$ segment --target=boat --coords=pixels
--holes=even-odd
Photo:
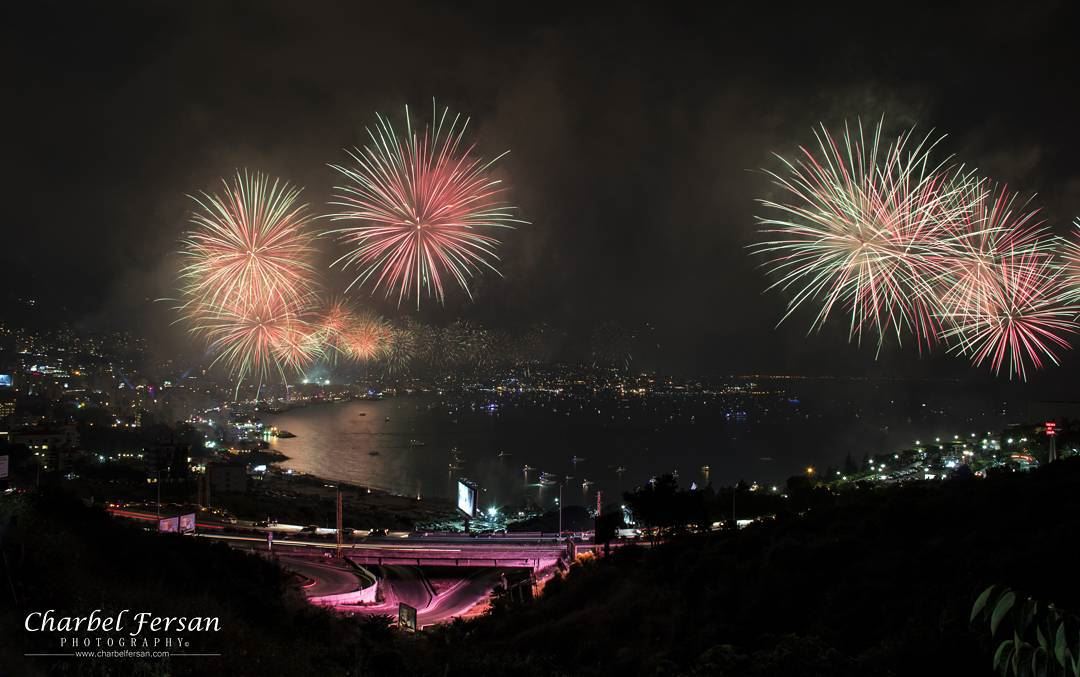
[[[525,472],[529,472],[534,470],[537,469],[533,467],[527,464],[526,464],[523,469]]]
[[[272,430],[270,434],[278,438],[295,438],[296,435],[286,430]]]
[[[386,422],[389,422],[391,420],[390,416],[386,416],[385,419]]]
[[[365,416],[368,414],[365,412],[360,412],[359,411],[358,416]]]
[[[571,462],[575,465],[580,462],[583,462],[588,459],[583,457],[579,457],[575,455],[575,456],[572,457]]]
[[[421,447],[426,446],[426,443],[422,441],[414,439],[411,439],[409,443],[411,447]]]
[[[512,454],[508,452],[504,451],[500,451],[497,455],[498,458],[503,458],[507,457],[512,456]]]
[[[367,454],[370,456],[377,456],[381,455],[379,451],[372,451]]]
[[[587,490],[596,483],[593,482],[593,481],[586,479],[582,482],[582,486],[583,490]]]

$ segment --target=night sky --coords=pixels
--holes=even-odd
[[[986,175],[1037,196],[1047,219],[1062,233],[1080,213],[1080,57],[1075,41],[1080,15],[1075,3],[969,4],[948,9],[904,3],[864,3],[832,8],[813,2],[788,11],[774,3],[744,2],[706,10],[703,3],[582,9],[575,3],[333,3],[249,2],[28,3],[6,16],[7,156],[3,288],[11,296],[34,295],[44,307],[87,327],[128,326],[164,346],[184,344],[168,305],[152,301],[172,293],[176,261],[171,256],[191,208],[185,194],[215,187],[238,167],[261,170],[306,186],[307,201],[322,211],[336,178],[325,163],[341,161],[379,111],[399,116],[404,103],[426,113],[433,99],[473,117],[471,126],[485,156],[512,149],[498,172],[512,184],[511,199],[532,224],[505,236],[501,279],[489,275],[477,287],[474,305],[455,292],[444,311],[429,303],[421,318],[442,323],[459,315],[490,326],[519,327],[543,320],[581,340],[601,321],[653,326],[659,367],[706,373],[776,372],[927,375],[972,373],[961,358],[919,357],[913,346],[888,350],[875,363],[873,345],[847,345],[844,320],[806,338],[807,312],[774,329],[786,301],[780,293],[762,294],[768,281],[744,249],[755,237],[753,198],[770,194],[769,180],[756,170],[775,166],[769,156],[812,141],[812,126],[884,116],[897,129],[915,124],[949,134],[942,147]],[[1073,353],[1055,379],[1080,372],[1080,355]],[[329,273],[327,286],[341,290],[347,278]],[[376,299],[379,310],[392,317],[401,311]]]

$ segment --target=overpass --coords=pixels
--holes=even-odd
[[[423,536],[412,535],[403,538],[387,537],[368,537],[358,542],[342,544],[341,553],[355,564],[381,566],[403,565],[412,566],[523,568],[538,570],[555,565],[560,556],[566,557],[569,547],[553,539],[536,540],[529,538],[520,539],[511,537],[462,537],[438,535]],[[225,541],[233,545],[258,550],[266,550],[268,543],[266,537],[223,533],[219,532],[197,532],[196,537]],[[273,551],[321,550],[327,552],[336,550],[337,546],[333,541],[305,540],[290,538],[275,538],[272,542]],[[591,543],[578,543],[574,546],[580,551],[593,548]]]
[[[567,541],[560,542],[557,535],[538,532],[474,535],[434,532],[391,532],[385,535],[368,534],[341,546],[342,554],[357,565],[480,568],[529,568],[536,571],[555,565],[559,558],[569,556],[570,548]],[[319,535],[330,536],[334,530],[320,530],[315,534],[301,531],[301,527],[271,527],[239,526],[226,523],[199,520],[197,524],[196,537],[225,541],[235,546],[255,550],[268,550],[268,532],[273,532],[272,550],[285,552],[330,551],[338,548],[336,541],[319,539]],[[108,512],[119,517],[155,523],[160,519],[155,515],[132,509],[110,508]],[[574,547],[577,551],[592,549],[593,545],[583,534],[575,534]]]
[[[436,544],[421,546],[408,546],[390,543],[380,544],[366,543],[343,547],[343,553],[350,561],[360,564],[381,566],[392,565],[465,567],[526,568],[538,570],[555,565],[560,556],[565,556],[567,548],[558,544],[542,545],[523,545],[483,543]]]

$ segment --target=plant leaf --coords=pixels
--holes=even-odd
[[[993,659],[993,667],[995,671],[1001,671],[1005,657],[1005,653],[1014,642],[1011,640],[1005,640],[998,646]]]
[[[982,613],[995,590],[996,585],[990,585],[977,597],[973,605],[969,622],[974,622],[977,617]]]
[[[998,600],[994,608],[991,618],[990,627],[992,635],[996,634],[998,628],[1002,620],[1005,616],[1012,608],[1015,602],[1015,595],[1012,591],[1008,591]]]
[[[1054,640],[1054,656],[1058,663],[1062,668],[1066,667],[1066,653],[1067,649],[1065,637],[1065,624],[1063,620],[1058,626]]]

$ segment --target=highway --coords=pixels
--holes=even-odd
[[[359,605],[347,599],[328,602],[340,610],[356,613],[397,615],[399,601],[417,608],[419,627],[446,622],[487,601],[491,590],[500,580],[500,571],[512,568],[530,568],[536,571],[553,566],[567,549],[552,535],[528,534],[472,535],[437,533],[400,532],[384,535],[366,534],[343,544],[341,554],[357,565],[366,566],[379,576],[380,603]],[[309,599],[348,594],[371,586],[358,572],[339,562],[323,561],[318,555],[329,554],[337,548],[335,541],[286,525],[261,526],[199,520],[195,537],[226,542],[233,547],[260,552],[273,551],[283,568],[294,571],[310,581],[303,589]],[[156,524],[158,516],[129,508],[115,507],[109,511],[119,517]],[[434,587],[425,574],[426,569],[440,584]],[[591,549],[592,545],[578,541],[577,550]],[[272,547],[268,548],[268,531],[273,532]]]

